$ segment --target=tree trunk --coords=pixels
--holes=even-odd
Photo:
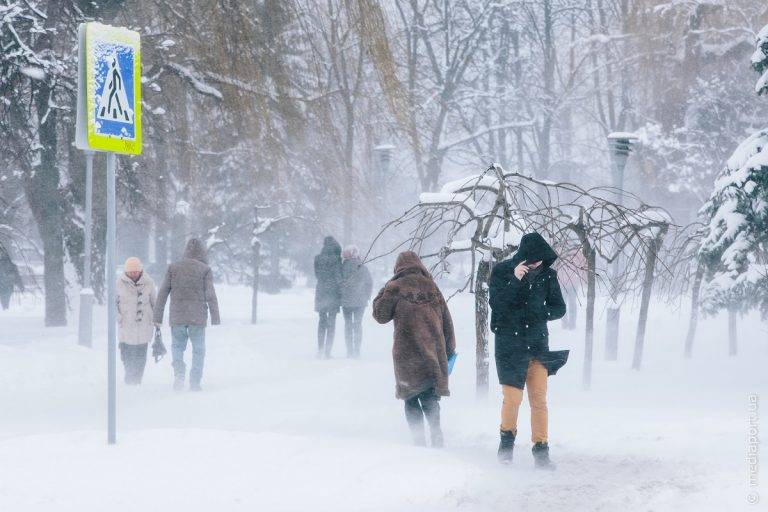
[[[33,100],[38,124],[39,150],[37,162],[31,165],[24,182],[25,194],[43,243],[44,288],[45,296],[45,326],[62,326],[67,324],[66,314],[67,306],[65,289],[66,285],[64,274],[64,243],[62,201],[61,193],[59,189],[60,178],[57,166],[57,109],[51,108],[53,88],[47,80],[41,80],[33,89]],[[46,31],[41,34],[35,46],[36,52],[44,54],[53,50],[53,41],[50,33]],[[59,21],[60,7],[56,2],[49,2],[47,12],[46,28],[54,28]]]
[[[543,44],[544,60],[543,64],[544,68],[543,80],[544,96],[543,100],[546,112],[538,135],[539,161],[538,178],[549,179],[551,163],[551,142],[555,104],[554,90],[555,86],[555,66],[556,62],[554,31],[553,7],[551,0],[543,0],[543,25],[544,39]]]
[[[635,344],[635,348],[632,365],[632,369],[639,370],[641,369],[644,346],[644,341],[648,315],[650,299],[653,285],[655,268],[659,250],[666,230],[662,230],[650,243],[646,258],[642,292],[640,313],[638,321]]]
[[[259,280],[259,271],[261,263],[261,243],[258,239],[254,239],[252,243],[252,270],[253,274],[252,283],[252,295],[251,318],[251,324],[256,324],[258,320],[258,302]]]
[[[729,344],[729,356],[736,356],[738,351],[737,326],[737,310],[734,308],[729,308],[728,313],[728,322]]]
[[[686,358],[690,358],[692,356],[693,344],[696,332],[699,312],[699,298],[704,269],[702,265],[699,265],[696,272],[692,290],[691,303],[691,307],[688,330],[685,342],[685,348],[684,353]]]
[[[168,223],[169,219],[168,210],[168,182],[169,178],[168,159],[168,149],[165,140],[157,141],[156,148],[158,162],[158,166],[156,179],[157,189],[155,216],[155,271],[158,277],[165,273],[168,263],[169,248],[168,231],[169,230]]]
[[[587,264],[588,273],[587,276],[587,296],[585,328],[585,348],[583,368],[583,388],[587,390],[591,387],[594,335],[594,322],[596,291],[596,253],[586,241],[582,239],[583,250]]]
[[[194,190],[193,186],[192,151],[193,146],[189,126],[189,118],[190,104],[189,93],[185,92],[180,97],[183,101],[180,106],[180,110],[176,118],[176,134],[180,143],[176,151],[177,165],[174,173],[178,187],[176,191],[171,230],[171,257],[175,261],[182,257],[187,237],[193,230],[191,224],[191,211],[190,203]]]
[[[564,292],[564,296],[567,306],[566,313],[561,322],[563,329],[568,330],[575,330],[577,321],[578,307],[578,303],[576,299],[576,291],[571,289],[566,288]]]
[[[478,398],[484,398],[488,395],[489,379],[489,360],[488,337],[489,303],[489,290],[488,285],[490,277],[491,266],[489,261],[482,260],[478,265],[476,281],[475,298],[476,347],[476,390]]]

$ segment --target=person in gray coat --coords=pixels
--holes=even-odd
[[[190,239],[186,246],[183,259],[170,265],[158,293],[154,313],[154,322],[158,326],[162,323],[166,301],[170,295],[169,321],[172,331],[172,363],[175,376],[174,389],[181,390],[184,386],[186,371],[184,356],[188,340],[192,345],[192,364],[189,376],[191,391],[199,391],[202,377],[205,357],[205,331],[209,312],[212,326],[220,324],[219,308],[213,282],[212,272],[207,263],[207,251],[200,239]]]
[[[372,294],[373,286],[371,274],[360,258],[358,248],[353,245],[345,247],[342,253],[341,286],[341,304],[345,322],[345,334],[348,358],[359,358],[362,339],[362,321],[364,312]]]

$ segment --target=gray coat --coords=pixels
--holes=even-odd
[[[209,311],[212,325],[220,324],[219,308],[213,283],[212,272],[207,263],[206,250],[201,241],[197,239],[190,239],[186,247],[183,259],[170,265],[166,273],[165,278],[159,290],[154,311],[154,323],[162,323],[165,305],[169,295],[171,300],[169,318],[170,325],[189,325],[206,326]]]
[[[368,269],[362,262],[359,257],[353,257],[343,261],[341,273],[342,274],[341,285],[341,303],[342,307],[353,308],[362,308],[367,305],[371,297],[373,284],[371,275]]]

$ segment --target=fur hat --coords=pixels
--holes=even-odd
[[[124,268],[124,272],[128,272],[141,271],[143,270],[141,262],[139,258],[135,257],[130,257],[125,261]]]

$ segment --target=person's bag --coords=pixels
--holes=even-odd
[[[452,372],[457,358],[457,354],[455,351],[448,359],[448,372],[449,376]]]
[[[152,356],[157,364],[167,353],[167,350],[162,340],[162,336],[160,328],[155,328],[154,335],[154,340],[152,344]]]

